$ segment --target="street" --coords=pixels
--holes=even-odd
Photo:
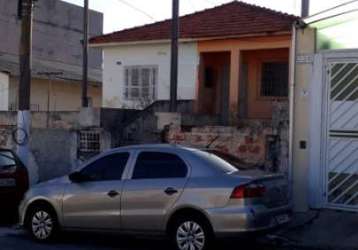
[[[0,225],[0,242],[1,250],[22,250],[26,249],[49,250],[80,250],[84,249],[89,250],[91,249],[96,250],[108,250],[112,249],[121,250],[166,250],[170,249],[169,243],[164,240],[156,240],[138,239],[131,237],[112,235],[106,235],[78,233],[67,233],[63,235],[58,239],[53,242],[45,244],[41,244],[34,241],[24,231],[15,229],[13,226]],[[245,243],[237,241],[226,241],[224,242],[219,242],[217,247],[214,249],[219,249],[232,250],[236,249],[259,250],[273,250],[278,248],[270,246],[265,246],[258,243]]]

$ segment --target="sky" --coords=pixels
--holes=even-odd
[[[171,14],[171,0],[89,0],[90,4],[90,8],[98,11],[104,13],[104,33],[107,33],[158,21],[165,19],[170,18]],[[300,15],[300,4],[301,0],[242,0],[245,2],[273,9],[292,14]],[[180,15],[188,14],[197,11],[230,2],[233,0],[180,0]],[[336,6],[350,0],[311,0],[310,13],[311,14]],[[64,1],[79,5],[83,5],[83,0],[61,0]]]

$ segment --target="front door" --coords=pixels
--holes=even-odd
[[[123,185],[122,176],[129,158],[129,153],[115,153],[98,159],[91,163],[81,171],[81,175],[85,176],[89,181],[78,183],[71,183],[66,187],[63,202],[63,217],[65,227],[73,228],[94,229],[120,229],[120,198]]]
[[[122,229],[128,231],[150,231],[154,232],[163,230],[164,226],[164,218],[180,196],[187,180],[188,168],[184,161],[177,155],[173,153],[148,151],[144,151],[138,153],[131,180],[126,181],[123,189],[121,218],[122,216]]]
[[[328,60],[326,65],[327,69],[326,77],[327,81],[327,96],[325,118],[326,123],[324,140],[325,138],[325,193],[327,207],[358,211],[358,58],[334,58]]]

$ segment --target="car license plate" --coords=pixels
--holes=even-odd
[[[14,179],[8,178],[6,179],[0,179],[0,187],[15,187],[16,185],[16,180]]]
[[[276,216],[276,220],[278,224],[284,224],[290,221],[290,216],[288,214],[284,214],[282,215]]]

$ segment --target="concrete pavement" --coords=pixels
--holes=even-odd
[[[45,250],[114,250],[112,249],[121,250],[172,250],[167,241],[163,240],[153,240],[137,239],[129,237],[110,235],[105,235],[82,233],[68,233],[61,236],[60,238],[53,242],[45,244],[41,244],[33,241],[26,232],[9,227],[0,227],[0,250],[24,250],[28,249]],[[219,242],[214,249],[219,250],[223,249],[228,250],[274,250],[277,249],[271,246],[263,245],[255,241],[246,242],[240,241],[226,241],[224,242]]]
[[[332,250],[358,250],[358,214],[356,213],[330,210],[319,210],[315,211],[313,210],[306,213],[296,213],[292,222],[289,226],[276,234],[276,236],[282,237],[281,241],[289,242],[291,246],[295,246],[301,248]]]
[[[222,241],[218,243],[214,250],[287,250],[297,249],[342,250],[358,250],[358,213],[340,212],[329,210],[322,210],[320,211],[312,211],[307,213],[295,214],[292,223],[285,228],[271,235],[256,240],[244,241],[240,240],[232,241]],[[0,226],[0,250],[22,250],[26,249],[47,250],[82,250],[86,249],[93,250],[171,250],[170,245],[165,240],[150,240],[138,239],[130,237],[111,235],[104,235],[84,233],[66,233],[54,242],[46,244],[40,244],[33,241],[25,231],[17,230],[12,226]]]

